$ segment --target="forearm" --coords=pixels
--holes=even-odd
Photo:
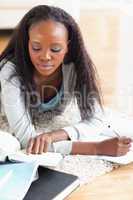
[[[117,138],[119,137],[113,137],[115,138],[108,139],[98,142],[73,142],[72,147],[72,149],[71,154],[75,154],[90,155],[103,155],[114,156],[118,156],[125,155],[129,150],[131,146],[131,142],[132,142],[131,138],[123,137]]]
[[[73,142],[72,147],[72,149],[71,154],[75,154],[90,155],[97,155],[98,153],[97,151],[98,147],[97,149],[98,143],[96,142]]]

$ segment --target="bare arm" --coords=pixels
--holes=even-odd
[[[71,154],[93,155],[103,155],[118,156],[126,154],[128,152],[131,145],[132,140],[131,139],[126,137],[122,137],[118,138],[119,137],[115,137],[113,138],[107,139],[103,141],[99,142],[79,142],[81,141],[72,142],[72,147]],[[31,138],[28,144],[27,151],[27,153],[32,153],[39,154],[37,153],[47,152],[48,148],[48,147],[51,143],[65,140],[69,140],[69,137],[67,133],[63,130],[57,130],[59,131],[55,131],[47,133],[40,134],[40,135],[34,138]]]
[[[98,143],[96,142],[73,142],[72,149],[72,150],[71,154],[75,154],[90,155],[97,155],[97,149]]]
[[[119,137],[114,137],[114,138],[103,140],[105,141],[97,142],[74,142],[73,141],[72,150],[71,154],[75,154],[92,155],[100,155],[117,156],[121,156],[126,154],[129,150],[130,149],[132,140],[131,139],[126,137],[122,137],[118,138]]]

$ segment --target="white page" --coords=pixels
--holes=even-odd
[[[133,144],[132,142],[132,146],[130,150],[126,155],[122,156],[116,156],[118,157],[110,156],[97,156],[98,159],[101,159],[116,163],[121,164],[123,165],[128,164],[132,162],[133,162]]]
[[[56,167],[63,158],[61,154],[60,153],[48,152],[40,154],[30,154],[28,155],[24,152],[26,151],[19,151],[13,154],[11,154],[7,157],[9,157],[9,160],[13,161],[28,162],[36,162],[38,165],[50,167]]]
[[[4,172],[4,174],[7,173],[7,174],[5,177],[5,181],[2,182],[4,183],[3,188],[1,183],[0,192],[0,199],[3,200],[22,200],[26,194],[31,184],[34,180],[37,171],[37,167],[36,163],[19,163],[15,164],[2,164],[0,167],[0,177]],[[12,172],[11,173],[11,174],[8,173]]]
[[[38,165],[53,167],[57,166],[58,164],[62,159],[63,158],[61,154],[59,153],[50,152],[39,154],[31,154],[27,155],[25,150],[20,150],[20,144],[18,140],[13,136],[9,133],[5,132],[1,130],[0,131],[0,161],[3,162],[5,161],[7,156],[8,156],[9,160],[13,161],[28,162],[32,162],[36,161]]]
[[[14,152],[18,150],[20,150],[20,144],[16,137],[9,133],[4,131],[0,130],[0,150],[6,152]]]

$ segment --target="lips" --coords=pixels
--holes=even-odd
[[[41,68],[52,68],[54,66],[51,64],[43,63],[45,64],[39,64],[38,67]]]

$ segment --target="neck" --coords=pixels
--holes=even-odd
[[[34,80],[37,87],[39,87],[43,85],[55,86],[56,88],[56,85],[62,81],[62,71],[60,67],[55,73],[47,77],[41,76],[37,73],[34,73]]]
[[[41,77],[36,74],[34,75],[34,79],[36,86],[36,90],[39,92],[42,103],[43,102],[48,99],[50,99],[56,95],[57,94],[57,90],[59,90],[62,82],[62,71],[60,67],[60,70],[59,70],[51,76],[49,77]],[[44,86],[48,88],[44,91]]]

